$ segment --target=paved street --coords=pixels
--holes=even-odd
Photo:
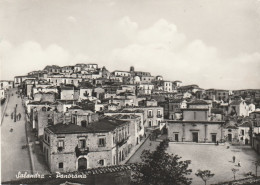
[[[130,163],[141,162],[141,158],[140,157],[143,151],[146,150],[150,150],[152,151],[156,149],[156,148],[159,144],[159,142],[152,141],[151,142],[148,138],[143,144],[132,156],[127,163],[128,164]]]
[[[25,171],[31,172],[30,159],[29,155],[28,148],[22,149],[22,146],[26,146],[25,120],[25,115],[21,99],[15,94],[15,90],[11,90],[11,93],[13,93],[13,96],[11,96],[6,110],[7,117],[5,116],[2,123],[1,128],[1,177],[2,181],[6,181],[15,179],[15,175],[20,171],[24,172]],[[21,120],[16,122],[11,119],[11,113],[15,111],[13,110],[18,103],[17,110],[17,114],[21,112]],[[11,128],[13,128],[13,132],[9,132]]]

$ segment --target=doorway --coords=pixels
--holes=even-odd
[[[192,134],[193,142],[198,142],[198,132],[193,132]]]
[[[178,138],[178,134],[175,134],[175,141],[179,142],[177,141],[179,141]]]
[[[231,142],[232,142],[232,134],[228,134],[228,141]]]
[[[249,141],[246,137],[245,141],[245,145],[248,145],[249,143]]]
[[[78,171],[82,171],[87,169],[87,159],[83,157],[79,159],[78,160]]]
[[[216,134],[212,134],[211,136],[212,138],[212,142],[216,143]]]

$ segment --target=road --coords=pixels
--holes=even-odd
[[[21,98],[18,98],[17,94],[15,93],[16,89],[12,89],[10,93],[14,95],[10,97],[9,102],[8,102],[5,114],[9,115],[4,117],[1,127],[1,181],[16,180],[16,175],[19,171],[24,172],[26,171],[31,174],[30,156],[27,148],[22,149],[22,146],[27,146],[25,127],[25,114]],[[22,116],[20,121],[15,122],[11,118],[11,114],[14,110],[17,103],[17,114],[21,113]],[[13,128],[13,132],[9,132],[11,128]]]

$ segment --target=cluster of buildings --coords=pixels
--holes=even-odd
[[[104,67],[100,67],[96,64],[77,64],[73,66],[46,66],[43,70],[31,72],[24,76],[16,76],[12,86],[18,87],[22,96],[29,120],[36,135],[41,143],[45,159],[51,172],[67,172],[99,167],[124,164],[141,144],[149,135],[167,132],[169,139],[174,142],[210,142],[214,143],[227,141],[239,144],[252,144],[260,153],[260,148],[258,136],[260,128],[259,113],[260,90],[236,91],[209,89],[205,90],[196,85],[183,86],[181,81],[174,81],[164,80],[162,76],[152,76],[150,72],[137,71],[131,66],[129,71],[122,71],[118,70],[111,72]]]
[[[5,101],[6,100],[9,89],[13,88],[14,84],[13,85],[13,81],[7,80],[0,80],[0,97],[1,103],[2,105]]]

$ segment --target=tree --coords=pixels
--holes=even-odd
[[[182,158],[176,155],[170,154],[165,152],[168,146],[168,140],[163,140],[160,144],[155,151],[151,152],[147,150],[144,151],[141,156],[142,162],[138,164],[133,172],[132,180],[134,184],[155,185],[173,185],[171,184],[178,185],[191,185],[191,178],[188,178],[187,175],[190,175],[192,171],[191,169],[188,169],[188,167],[191,162],[189,161],[178,161]]]
[[[211,173],[211,171],[209,170],[198,170],[196,174],[195,175],[199,177],[204,181],[205,185],[206,185],[207,181],[215,175],[216,174]]]
[[[239,172],[239,169],[238,169],[233,168],[231,169],[234,175],[234,181],[236,177],[237,176],[235,176],[238,170]]]

